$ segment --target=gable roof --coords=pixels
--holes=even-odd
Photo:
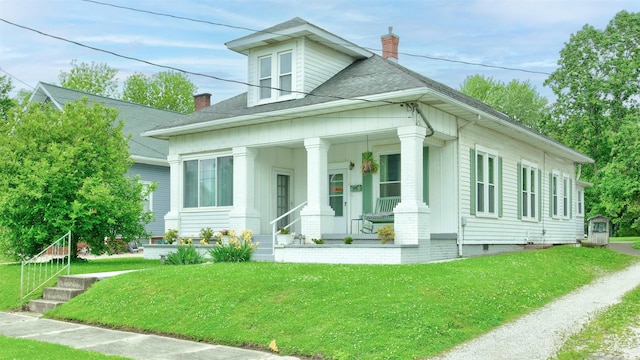
[[[476,122],[484,126],[540,148],[577,163],[593,163],[592,159],[563,144],[545,136],[515,121],[505,114],[487,105],[448,86],[417,73],[378,55],[374,55],[367,58],[359,59],[319,86],[302,98],[250,107],[247,106],[247,93],[238,95],[191,114],[181,117],[170,123],[166,123],[143,134],[163,138],[178,135],[262,122],[266,119],[273,121],[286,117],[319,115],[351,109],[414,101],[423,103],[470,122]],[[297,18],[263,31],[270,33],[275,32],[280,26],[293,27],[302,19]]]
[[[57,109],[62,110],[65,104],[86,97],[90,104],[101,103],[119,111],[117,119],[124,121],[123,131],[125,135],[131,134],[129,141],[129,151],[135,162],[167,166],[168,141],[160,139],[141,136],[143,132],[174,120],[182,114],[124,101],[70,89],[46,83],[40,81],[30,98],[30,102],[51,102]]]
[[[326,46],[358,59],[369,57],[374,53],[314,25],[298,17],[296,17],[288,21],[240,38],[227,42],[225,45],[231,50],[247,55],[250,49],[255,47],[266,46],[274,43],[302,37],[321,43]]]

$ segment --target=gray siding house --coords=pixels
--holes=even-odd
[[[50,84],[39,82],[30,99],[30,102],[49,103],[57,109],[62,110],[65,104],[86,97],[90,103],[102,103],[119,111],[118,119],[124,122],[123,134],[132,134],[129,143],[129,149],[134,165],[130,168],[129,175],[134,176],[139,175],[144,182],[157,183],[157,188],[151,195],[146,205],[155,215],[155,221],[148,224],[146,228],[154,237],[163,235],[165,226],[164,221],[164,216],[169,210],[169,191],[170,187],[169,166],[167,161],[168,149],[168,144],[166,140],[143,137],[139,134],[147,130],[175,120],[180,114],[133,103],[95,95]]]

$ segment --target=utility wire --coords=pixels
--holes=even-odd
[[[153,66],[167,69],[187,74],[205,77],[225,82],[235,83],[257,88],[267,88],[278,91],[283,91],[300,94],[307,96],[312,96],[335,99],[338,100],[353,100],[365,102],[395,104],[394,102],[381,100],[372,101],[367,99],[347,98],[337,96],[316,94],[305,92],[258,85],[242,81],[222,78],[215,76],[186,70],[171,66],[154,63],[150,61],[120,54],[112,51],[99,48],[81,43],[73,40],[50,34],[22,25],[14,23],[3,18],[0,18],[0,20],[8,24],[27,30],[34,32],[47,37],[74,44],[78,46],[105,53],[122,58],[147,64]]]
[[[1,68],[0,67],[0,71],[4,72],[6,74],[16,80],[30,88],[35,90],[36,89],[32,86],[28,84],[19,78]]]
[[[250,28],[220,23],[186,17],[140,9],[124,6],[109,3],[93,0],[80,0],[82,1],[110,7],[118,8],[136,12],[145,13],[154,15],[167,17],[194,22],[249,31],[254,32],[271,33],[269,34],[292,37],[291,35],[254,29]],[[443,58],[439,57],[400,52],[397,54],[411,57],[422,58],[430,60],[439,61],[491,68],[536,74],[551,75],[551,73],[540,71],[530,70],[497,65],[492,65],[467,61]],[[374,52],[381,52],[381,49],[362,47],[364,49]],[[355,44],[338,44],[349,47],[353,47]]]

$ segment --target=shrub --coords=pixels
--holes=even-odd
[[[322,244],[324,243],[323,239],[312,239],[312,241],[316,244]]]
[[[353,238],[349,236],[348,236],[343,239],[344,244],[352,244],[353,240]]]
[[[380,240],[384,244],[390,241],[394,240],[394,230],[392,225],[385,225],[377,230],[377,235]]]
[[[164,240],[169,244],[173,244],[178,238],[178,230],[176,229],[168,229],[165,233],[163,237]]]
[[[164,263],[168,265],[183,265],[200,264],[204,262],[204,256],[199,253],[192,245],[187,246],[177,246],[177,252],[169,252],[166,257]]]
[[[245,262],[250,260],[254,250],[259,244],[252,241],[252,230],[243,230],[240,237],[233,235],[229,235],[228,242],[224,243],[219,241],[208,251],[214,262]]]

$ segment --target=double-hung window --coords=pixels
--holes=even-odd
[[[475,192],[476,198],[475,211],[477,215],[498,216],[498,170],[499,168],[497,152],[478,146],[477,145],[475,157]]]
[[[569,217],[569,194],[570,188],[569,179],[567,176],[563,176],[563,180],[562,184],[563,188],[562,195],[562,213],[565,218]]]
[[[559,173],[554,171],[550,175],[550,199],[551,197],[550,205],[550,209],[551,209],[550,213],[552,217],[558,217],[559,213],[559,195],[560,197],[559,190]]]
[[[583,216],[584,214],[584,193],[583,189],[579,188],[577,191],[577,195],[576,214],[578,216]]]
[[[273,53],[258,58],[258,82],[259,86],[258,93],[258,100],[262,102],[273,100],[273,101],[287,99],[292,94],[293,86],[293,52],[290,50]]]
[[[400,154],[389,154],[387,155],[380,155],[380,182],[379,193],[380,197],[399,196],[401,195],[401,161]]]
[[[532,220],[536,220],[539,214],[539,196],[540,186],[539,171],[536,165],[526,161],[522,161],[519,177],[520,185],[520,212],[522,219]]]
[[[233,156],[223,156],[219,157],[184,161],[183,166],[183,206],[186,208],[229,206],[233,205]]]

